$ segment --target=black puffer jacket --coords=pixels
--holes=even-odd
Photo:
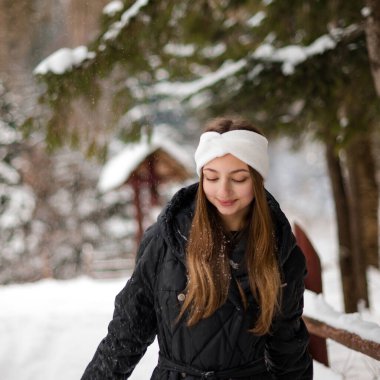
[[[123,290],[116,296],[114,316],[108,327],[108,335],[103,339],[82,378],[88,380],[127,379],[142,356],[157,334],[160,351],[160,361],[150,378],[155,380],[200,379],[203,371],[203,378],[276,379],[312,379],[312,361],[307,351],[308,334],[302,319],[305,266],[304,256],[296,244],[289,223],[274,198],[267,192],[268,201],[275,221],[279,260],[283,278],[282,309],[273,322],[271,335],[256,336],[246,331],[253,326],[259,308],[251,294],[245,269],[232,269],[232,277],[238,279],[247,295],[250,307],[244,310],[236,283],[232,279],[227,302],[210,317],[189,328],[182,321],[175,323],[184,295],[186,284],[185,245],[194,210],[194,201],[197,184],[180,190],[159,216],[158,221],[146,231],[139,249],[138,260],[133,274]],[[236,372],[222,372],[229,369],[244,368],[252,362],[257,363],[257,371],[233,376]],[[244,237],[233,250],[233,261],[239,261],[244,256]],[[210,374],[215,371],[214,377]]]

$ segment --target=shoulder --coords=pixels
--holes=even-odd
[[[143,236],[138,249],[136,256],[136,266],[143,266],[156,267],[166,249],[166,245],[159,226],[158,223],[154,223],[154,224],[147,228]]]
[[[166,251],[164,240],[161,236],[160,231],[156,223],[146,229],[141,241],[136,255],[135,266],[132,274],[125,289],[132,289],[133,287],[141,290],[145,289],[146,294],[153,294],[155,287],[158,272],[160,271],[160,264],[163,260]]]
[[[306,261],[305,257],[302,251],[296,243],[291,250],[286,260],[283,264],[282,269],[284,277],[286,282],[303,282],[304,278],[307,274]]]

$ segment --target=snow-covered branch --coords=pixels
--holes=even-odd
[[[263,64],[267,62],[274,62],[282,64],[282,70],[284,75],[289,75],[293,74],[297,65],[315,56],[336,48],[337,44],[345,37],[359,29],[354,25],[344,29],[334,29],[330,33],[323,35],[318,38],[308,46],[296,45],[290,45],[279,48],[275,48],[272,44],[266,43],[260,44],[249,57],[257,62],[255,66],[258,70],[251,71],[248,78],[251,80],[262,71]],[[188,98],[206,89],[211,87],[219,82],[235,75],[239,71],[248,65],[249,59],[245,58],[235,61],[226,61],[215,71],[201,77],[193,81],[185,82],[173,82],[165,81],[157,83],[153,88],[153,95],[165,95],[183,99]],[[256,75],[251,75],[253,71]]]
[[[96,59],[96,52],[90,51],[89,52],[86,46],[79,46],[73,49],[67,48],[61,48],[46,58],[38,64],[34,71],[34,75],[44,75],[50,72],[56,74],[61,75],[73,69],[73,68],[81,66],[84,61]],[[150,0],[138,0],[122,14],[119,21],[113,23],[107,31],[103,35],[102,39],[103,43],[99,46],[99,50],[104,50],[106,41],[115,39],[119,34],[123,28],[127,26],[132,18],[133,18],[139,13],[140,9],[148,4]],[[111,16],[122,9],[122,5],[120,1],[113,1],[106,6],[102,12]]]
[[[79,66],[86,60],[95,58],[95,52],[89,52],[87,46],[79,46],[73,49],[67,48],[62,48],[58,50],[46,58],[41,62],[37,66],[34,71],[34,75],[44,75],[50,72],[59,75],[71,70],[75,67]]]
[[[103,36],[103,40],[105,41],[114,39],[118,36],[122,29],[126,27],[129,23],[131,19],[137,15],[142,7],[146,6],[149,2],[149,0],[137,0],[134,4],[121,15],[120,21],[113,23],[106,33]]]
[[[259,60],[265,61],[282,63],[282,68],[283,74],[288,75],[293,74],[295,70],[295,66],[305,61],[309,58],[335,48],[337,43],[330,35],[323,35],[308,46],[290,45],[277,49],[276,49],[270,44],[264,44],[258,47],[252,55],[252,58]]]
[[[108,17],[113,17],[116,13],[121,11],[123,8],[123,2],[120,0],[114,0],[109,3],[103,8],[103,14],[110,16]]]
[[[212,86],[220,81],[232,76],[247,65],[247,59],[241,59],[235,62],[227,61],[219,69],[194,81],[188,82],[161,82],[155,85],[152,92],[156,95],[168,95],[178,98],[186,98],[196,94],[205,89]]]

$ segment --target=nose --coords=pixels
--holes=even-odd
[[[218,196],[219,198],[224,200],[228,199],[228,198],[231,193],[231,189],[229,181],[226,179],[222,179],[219,183],[218,192]]]

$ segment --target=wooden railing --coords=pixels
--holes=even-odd
[[[135,264],[134,258],[124,259],[120,259],[116,258],[114,259],[94,260],[90,263],[88,272],[90,276],[99,279],[103,278],[126,277],[131,274]]]
[[[380,361],[380,344],[373,341],[367,340],[354,333],[350,332],[346,330],[337,328],[330,325],[326,323],[304,315],[303,319],[310,333],[325,339],[331,339],[349,348],[362,353],[372,358]]]
[[[314,359],[327,366],[329,365],[328,361],[326,339],[331,339],[351,349],[362,353],[376,360],[380,360],[380,343],[365,339],[353,332],[332,326],[328,322],[328,320],[317,319],[318,314],[307,315],[307,311],[303,316],[303,318],[310,334],[310,342],[309,349]],[[299,245],[305,255],[308,272],[308,276],[305,281],[306,288],[316,294],[322,293],[322,268],[318,254],[307,235],[299,225],[295,224],[294,229],[298,245]]]

